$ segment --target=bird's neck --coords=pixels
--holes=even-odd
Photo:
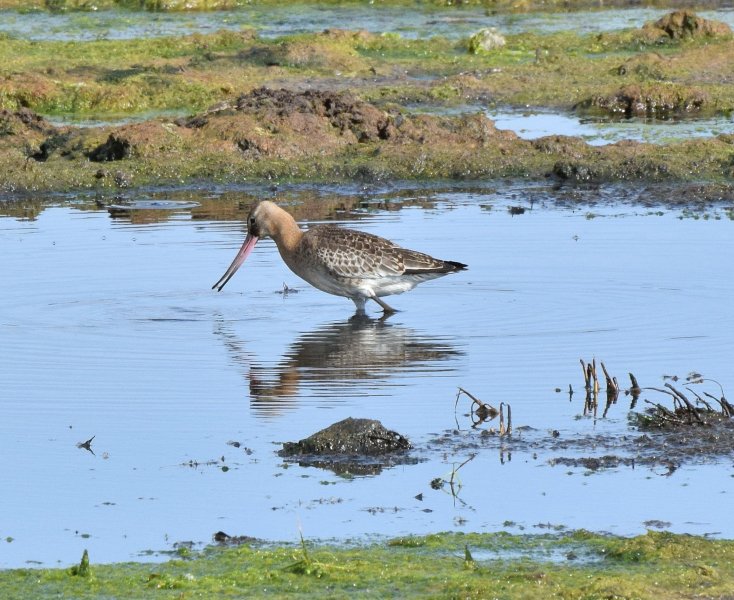
[[[282,256],[294,252],[300,241],[303,233],[291,215],[284,210],[273,230],[272,236]]]

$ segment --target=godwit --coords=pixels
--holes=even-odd
[[[364,314],[367,299],[372,299],[380,305],[385,313],[396,312],[380,297],[406,292],[422,282],[465,269],[465,264],[437,259],[425,254],[400,247],[388,240],[371,234],[330,225],[317,225],[303,232],[289,213],[270,201],[259,201],[250,211],[247,222],[247,236],[235,259],[213,288],[220,291],[244,262],[260,238],[272,237],[285,263],[295,274],[322,291],[352,299],[359,314]]]

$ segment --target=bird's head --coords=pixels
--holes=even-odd
[[[218,282],[214,284],[213,289],[221,290],[244,262],[254,248],[259,239],[276,236],[276,242],[280,229],[280,225],[284,219],[291,219],[284,210],[271,201],[264,200],[256,203],[251,209],[247,218],[247,233],[244,243],[230,266]]]
[[[276,228],[276,220],[278,213],[284,211],[271,201],[264,200],[258,202],[252,206],[247,218],[247,229],[248,235],[257,238],[262,238],[271,237]]]

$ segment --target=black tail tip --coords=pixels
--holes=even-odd
[[[447,264],[451,266],[453,271],[459,271],[464,270],[468,268],[468,265],[459,262],[451,261],[445,261],[446,263]]]

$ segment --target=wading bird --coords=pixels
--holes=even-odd
[[[252,207],[247,220],[247,234],[244,243],[230,266],[213,288],[220,291],[243,263],[261,238],[272,237],[284,262],[294,273],[315,287],[328,293],[353,299],[358,314],[364,314],[366,301],[372,299],[381,306],[385,314],[397,312],[380,298],[405,292],[422,282],[465,269],[467,265],[457,262],[440,260],[419,252],[403,248],[386,239],[367,233],[330,225],[317,225],[303,232],[289,213],[270,201],[260,201]]]

